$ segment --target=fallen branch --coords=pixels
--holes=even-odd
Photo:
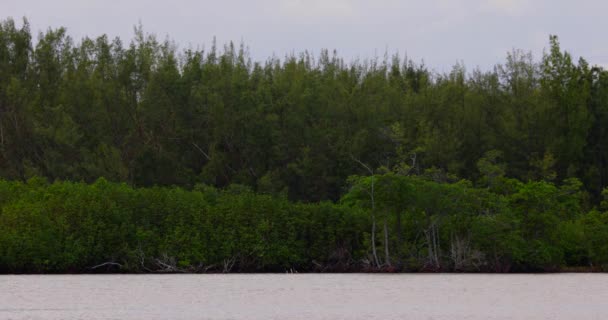
[[[104,263],[91,267],[88,269],[94,270],[101,267],[108,266],[116,266],[120,268],[122,268],[122,264],[114,262],[104,262]]]

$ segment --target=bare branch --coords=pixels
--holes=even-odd
[[[91,267],[88,269],[94,270],[101,267],[108,266],[116,266],[120,268],[122,268],[122,264],[114,262],[104,262],[104,263]]]
[[[207,160],[211,161],[211,159],[207,153],[195,143],[193,141],[192,144],[197,150],[198,148],[198,152],[199,150]]]
[[[229,273],[232,269],[236,261],[236,257],[231,257],[233,258],[225,259],[224,258],[223,265],[223,273]]]
[[[358,163],[366,169],[372,175],[374,175],[374,171],[371,168],[361,161],[353,156],[354,155],[350,154],[351,159],[356,162]]]

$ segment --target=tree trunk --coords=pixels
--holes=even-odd
[[[377,268],[381,267],[378,259],[375,241],[376,233],[376,224],[375,215],[372,209],[372,224],[371,239],[372,253],[375,264]]]
[[[374,187],[374,178],[373,171],[370,172],[372,172],[371,181],[371,192],[372,214],[372,231],[371,238],[372,252],[376,266],[378,269],[380,266],[379,259],[378,259],[375,241],[376,233],[376,229],[375,208]]]
[[[437,236],[437,230],[436,223],[432,223],[428,229],[425,233],[427,240],[428,252],[428,256],[430,266],[435,270],[440,269],[439,254],[439,246]]]
[[[397,256],[397,264],[399,268],[401,268],[403,264],[402,258],[402,254],[403,234],[401,224],[402,226],[402,221],[401,223],[402,217],[402,213],[400,209],[399,208],[396,212],[396,224],[397,242],[397,246],[395,250],[394,250]]]
[[[385,264],[390,267],[391,266],[389,250],[389,244],[388,227],[387,218],[385,215],[384,222],[384,240],[385,260]]]
[[[370,197],[372,210],[371,215],[372,219],[371,242],[373,259],[376,266],[378,268],[380,267],[380,263],[377,254],[375,239],[376,237],[376,229],[375,206],[375,195],[374,193],[375,189],[374,170],[362,162],[351,155],[351,158],[365,168],[371,175],[371,188]]]

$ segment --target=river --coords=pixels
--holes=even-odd
[[[0,275],[0,319],[247,319],[367,319],[434,319],[485,319],[608,319],[608,275],[600,274],[234,274],[218,275]]]

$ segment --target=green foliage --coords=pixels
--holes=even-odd
[[[92,271],[94,266],[107,262],[120,263],[123,271],[223,271],[225,261],[233,261],[235,271],[283,271],[292,268],[303,270],[316,268],[316,263],[329,267],[340,265],[341,270],[350,269],[361,254],[362,230],[367,223],[366,216],[358,209],[347,209],[330,203],[310,204],[293,204],[283,198],[254,194],[247,187],[235,185],[222,191],[202,186],[193,191],[187,191],[180,188],[153,188],[137,189],[100,179],[91,184],[64,182],[47,183],[39,179],[31,179],[27,184],[0,180],[1,207],[0,214],[0,270],[4,272],[72,272]],[[175,269],[165,270],[168,264]]]
[[[67,182],[48,183],[45,179],[33,178],[25,182],[0,180],[0,272],[98,272],[98,265],[109,262],[120,265],[99,270],[140,272],[159,271],[278,271],[291,270],[342,271],[363,269],[370,252],[371,203],[370,198],[372,176],[350,178],[352,187],[339,204],[324,202],[313,204],[289,202],[285,196],[255,193],[244,185],[232,185],[222,190],[200,184],[190,191],[177,187],[132,188],[123,183],[113,183],[102,178],[91,184]],[[608,218],[597,210],[585,213],[585,198],[579,181],[571,180],[559,187],[547,182],[514,183],[507,193],[483,187],[477,188],[465,179],[454,183],[444,183],[417,176],[406,176],[389,173],[373,176],[376,217],[382,226],[377,230],[375,242],[382,254],[387,246],[389,254],[382,258],[382,264],[394,263],[404,270],[434,269],[468,271],[508,271],[557,270],[565,266],[608,266]]]
[[[500,180],[500,186],[491,188],[477,188],[465,179],[454,183],[444,183],[414,176],[403,176],[389,173],[374,176],[376,207],[382,212],[391,213],[391,223],[396,229],[391,228],[390,247],[396,248],[393,260],[403,261],[406,269],[417,270],[423,268],[468,271],[491,271],[495,272],[557,270],[566,266],[586,266],[590,263],[603,265],[603,245],[599,244],[599,239],[608,240],[603,230],[605,223],[596,211],[586,214],[588,198],[581,189],[582,185],[577,179],[567,179],[561,187],[545,181],[523,183],[506,179]],[[352,188],[342,199],[343,203],[361,207],[369,208],[372,177],[351,177]],[[587,245],[588,241],[593,241],[595,245]],[[377,243],[382,241],[382,237],[378,236]],[[484,167],[492,164],[482,163]]]
[[[334,53],[323,51],[318,58],[306,53],[260,63],[251,61],[245,47],[229,44],[220,49],[214,44],[208,51],[179,50],[169,41],[159,41],[138,26],[130,44],[103,36],[73,41],[63,28],[47,30],[34,43],[26,20],[19,29],[11,18],[0,23],[0,178],[24,180],[32,176],[93,183],[99,177],[136,186],[181,186],[189,189],[200,182],[222,188],[232,184],[243,184],[267,194],[287,194],[290,200],[303,201],[338,200],[347,186],[347,176],[363,172],[353,157],[376,168],[382,166],[401,174],[421,174],[428,171],[465,178],[494,188],[501,177],[559,182],[577,176],[596,201],[608,178],[608,149],[602,147],[608,120],[608,78],[602,68],[590,68],[583,59],[576,64],[568,53],[561,50],[557,37],[550,37],[550,51],[537,63],[531,55],[516,51],[508,54],[506,63],[489,72],[470,71],[458,63],[447,75],[431,72],[425,66],[396,56],[347,64]]]
[[[19,26],[10,18],[0,23],[0,272],[52,272],[85,271],[107,261],[113,263],[100,268],[128,271],[281,271],[293,268],[304,270],[359,270],[370,261],[370,249],[380,249],[384,266],[413,270],[505,271],[555,270],[565,266],[608,266],[606,219],[608,167],[608,73],[561,50],[557,36],[549,39],[550,50],[538,61],[523,51],[508,52],[505,63],[490,71],[468,70],[461,64],[442,74],[398,56],[346,64],[334,51],[314,56],[307,52],[261,63],[252,61],[244,45],[180,51],[169,41],[159,41],[138,26],[130,44],[103,36],[73,41],[64,28],[50,29],[33,39],[27,20]]]

